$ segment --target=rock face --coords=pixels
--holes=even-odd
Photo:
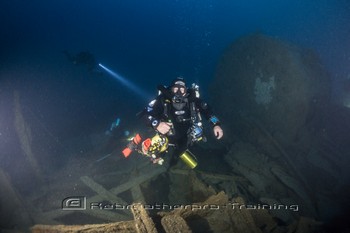
[[[329,76],[323,68],[317,56],[310,50],[302,49],[273,38],[262,35],[251,35],[240,39],[233,43],[225,52],[218,65],[216,76],[212,88],[211,94],[224,123],[232,121],[234,115],[240,112],[256,118],[281,142],[292,142],[297,135],[299,130],[311,119],[315,116],[322,107],[328,104],[330,93]]]

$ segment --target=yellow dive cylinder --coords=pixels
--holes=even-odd
[[[194,157],[194,156],[190,151],[186,150],[180,157],[183,162],[192,169],[194,169],[197,165],[198,164],[195,158]]]

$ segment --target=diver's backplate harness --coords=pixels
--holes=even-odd
[[[175,94],[175,95],[169,93],[169,90],[163,86],[158,86],[159,94],[163,94],[165,98],[161,99],[163,107],[163,118],[170,122],[169,112],[170,104],[174,111],[175,119],[176,123],[186,122],[190,122],[191,126],[188,132],[189,138],[189,144],[193,144],[193,143],[201,140],[206,141],[206,139],[203,134],[203,129],[202,118],[199,109],[197,109],[196,104],[192,99],[200,97],[199,88],[194,82],[188,92],[184,96]],[[148,120],[152,123],[152,127],[156,128],[160,122],[156,119],[151,116],[150,115]],[[152,111],[155,103],[155,100],[149,103],[147,110],[148,112]],[[167,135],[172,137],[175,133],[173,126]],[[187,106],[190,111],[190,114],[184,110]]]
[[[191,121],[192,123],[190,131],[191,139],[191,144],[195,142],[203,140],[205,142],[206,142],[206,138],[203,133],[203,129],[202,118],[200,112],[196,107],[195,102],[191,102],[190,105],[191,117]],[[199,86],[194,83],[192,85],[192,90],[194,91],[196,99],[200,97],[199,90]]]

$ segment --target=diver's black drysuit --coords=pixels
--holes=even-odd
[[[171,130],[167,135],[170,144],[174,144],[175,148],[170,161],[170,166],[174,166],[177,161],[177,158],[188,149],[188,148],[195,140],[193,137],[194,124],[202,119],[200,115],[201,114],[208,120],[210,121],[213,127],[221,124],[214,115],[208,104],[198,97],[196,97],[196,91],[190,88],[187,91],[185,96],[178,97],[171,92],[170,88],[166,88],[160,85],[158,88],[161,94],[157,96],[157,98],[150,102],[146,110],[147,120],[147,124],[156,130],[156,129],[160,122],[170,122],[174,125]]]

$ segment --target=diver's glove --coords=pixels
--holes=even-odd
[[[214,115],[210,117],[209,120],[213,127],[213,131],[215,136],[217,139],[221,139],[223,136],[223,131],[221,127],[219,126],[221,125],[219,119],[215,116]]]
[[[172,128],[172,123],[166,122],[160,122],[157,127],[156,130],[163,135],[167,134]]]
[[[217,139],[221,139],[223,136],[223,132],[222,128],[218,125],[214,126],[213,130],[214,134]]]

